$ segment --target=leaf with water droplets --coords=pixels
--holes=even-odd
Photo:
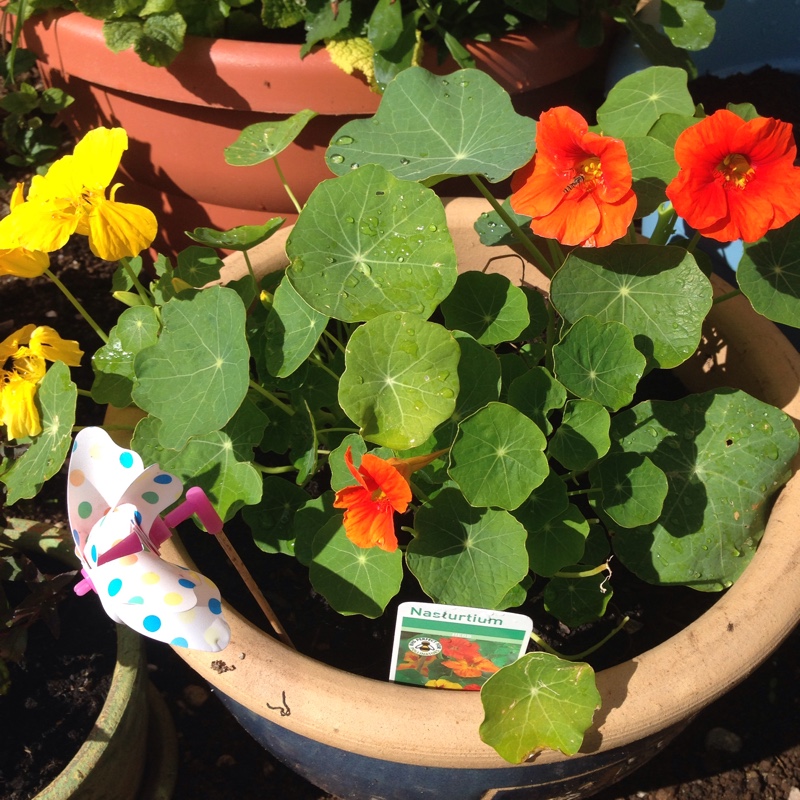
[[[345,360],[346,366],[339,383],[339,402],[346,414],[361,427],[361,434],[366,440],[398,450],[410,449],[425,442],[437,426],[449,418],[453,412],[459,387],[458,374],[460,348],[452,334],[443,327],[409,313],[393,312],[377,317],[356,329],[349,340]]]
[[[779,410],[735,389],[719,389],[673,401],[649,401],[615,416],[611,432],[614,445],[612,452],[645,455],[667,476],[668,489],[660,518],[651,524],[628,528],[612,524],[614,549],[625,566],[650,583],[688,585],[703,591],[719,591],[735,580],[749,562],[765,526],[771,496],[789,477],[789,464],[798,447],[798,434],[791,419]]]
[[[235,166],[251,166],[275,157],[293,142],[311,119],[317,116],[317,112],[305,109],[284,120],[255,123],[244,128],[234,143],[223,150],[226,163]]]
[[[328,149],[326,157],[331,170],[338,175],[346,174],[355,165],[380,164],[397,176],[409,180],[422,180],[436,176],[482,174],[491,182],[498,182],[529,161],[534,152],[536,122],[514,112],[508,93],[483,71],[472,69],[461,70],[444,77],[435,75],[420,67],[403,70],[388,86],[374,118],[352,121],[343,126]]]
[[[448,230],[443,204],[433,191],[413,182],[398,180],[380,166],[369,165],[335,180],[324,181],[314,190],[287,241],[286,250],[291,262],[288,273],[293,286],[308,305],[325,315],[349,322],[364,321],[393,310],[411,311],[427,318],[450,291],[457,277],[455,249]]]

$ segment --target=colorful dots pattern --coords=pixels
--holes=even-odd
[[[213,598],[208,601],[208,606],[211,613],[217,615],[221,614],[222,610],[221,602],[218,600]]]
[[[158,484],[165,485],[171,484],[173,480],[173,476],[167,473],[161,473],[154,478],[154,482]]]
[[[163,598],[163,602],[168,606],[173,606],[180,605],[183,601],[182,595],[176,592],[170,592],[165,594]]]
[[[141,580],[143,584],[152,585],[158,583],[160,580],[160,576],[156,573],[151,571],[145,573],[141,576]]]
[[[190,589],[195,587],[196,583],[192,581],[188,580],[184,578],[180,578],[178,581],[179,585],[185,588],[189,588]]]
[[[124,468],[128,469],[132,467],[134,463],[133,454],[129,451],[123,451],[119,457],[119,462]]]
[[[116,596],[120,591],[122,587],[122,582],[119,578],[115,578],[110,581],[108,585],[108,594],[112,597]]]
[[[146,502],[152,505],[154,505],[159,502],[159,495],[156,493],[151,491],[147,491],[142,493],[141,498]]]
[[[188,643],[186,639],[182,637],[176,637],[169,643],[173,646],[179,647],[188,648]]]
[[[79,503],[77,511],[80,518],[83,519],[87,519],[91,516],[92,512],[92,506],[90,502],[86,501],[83,501]]]
[[[149,632],[155,632],[159,630],[162,624],[161,620],[158,616],[154,615],[149,615],[144,618],[143,623],[144,628]]]
[[[129,597],[128,603],[131,604],[140,605],[144,604],[144,600],[143,597],[139,596],[134,596],[130,598]]]

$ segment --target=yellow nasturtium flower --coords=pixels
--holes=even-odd
[[[37,326],[30,324],[16,331],[0,343],[0,426],[5,426],[9,440],[39,435],[42,429],[39,414],[34,401],[38,386],[46,372],[45,360],[62,361],[70,366],[79,366],[82,353],[76,341],[62,339],[55,330],[47,326]]]
[[[29,250],[18,246],[11,246],[0,250],[0,275],[11,275],[24,278],[33,278],[42,275],[49,265],[49,258],[47,253]],[[17,183],[10,199],[9,205],[12,210],[19,205],[24,202],[22,183]]]
[[[153,213],[145,207],[116,201],[114,197],[120,184],[111,185],[108,198],[106,193],[128,144],[127,132],[121,128],[98,128],[88,132],[75,147],[72,155],[65,156],[53,163],[45,176],[34,176],[26,201],[13,206],[10,214],[0,222],[0,249],[22,247],[30,251],[52,252],[64,246],[72,234],[77,233],[88,236],[90,248],[96,256],[109,261],[136,256],[151,244],[157,232],[157,222]]]

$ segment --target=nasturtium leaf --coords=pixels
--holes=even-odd
[[[461,351],[458,365],[459,390],[453,415],[453,421],[458,422],[484,406],[488,403],[499,399],[501,376],[500,360],[492,351],[481,345],[470,335],[461,331],[454,331],[453,334]]]
[[[566,388],[554,378],[549,370],[544,367],[534,367],[513,380],[509,386],[508,397],[508,403],[532,419],[547,436],[552,432],[552,425],[548,418],[549,413],[563,407],[567,398]]]
[[[528,592],[532,584],[531,576],[527,576],[523,581],[510,589],[497,606],[497,610],[505,610],[513,608],[517,608],[523,604],[527,599]]]
[[[444,76],[437,76],[419,67],[412,67],[401,72],[387,87],[377,112],[371,119],[353,120],[342,127],[326,152],[326,161],[334,174],[345,175],[357,165],[380,164],[401,179],[419,181],[436,176],[481,174],[493,183],[502,180],[529,161],[534,152],[536,123],[514,111],[508,94],[483,71],[471,69],[463,70]]]
[[[485,717],[480,727],[480,737],[510,763],[519,763],[544,748],[558,750],[567,755],[573,755],[579,750],[586,730],[590,727],[595,711],[601,706],[601,697],[596,687],[594,671],[587,663],[570,662],[548,653],[536,652],[527,654],[491,677],[482,687],[481,696]]]
[[[674,147],[678,137],[684,130],[700,121],[698,117],[668,113],[666,113],[655,123],[648,133],[648,137],[654,139],[665,145],[674,153]]]
[[[615,453],[607,456],[594,467],[590,476],[593,487],[600,489],[600,494],[597,500],[605,513],[619,525],[630,528],[655,522],[661,515],[668,488],[667,475],[646,456],[636,453]]]
[[[354,544],[346,537],[341,517],[337,514],[325,523],[315,536],[312,545],[312,558],[309,570],[309,578],[315,590],[325,597],[336,612],[345,615],[359,614],[369,618],[375,618],[381,615],[388,603],[399,591],[403,573],[402,551],[387,552],[377,547],[362,548]]]
[[[550,468],[544,453],[546,440],[540,428],[530,419],[509,405],[492,402],[460,423],[458,434],[450,452],[449,475],[459,486],[468,502],[476,506],[489,506],[510,509],[517,508],[546,477]]]
[[[603,321],[621,322],[633,332],[635,345],[655,367],[670,368],[680,364],[695,352],[700,340],[703,320],[711,307],[712,291],[710,283],[698,266],[693,256],[680,247],[669,246],[613,244],[604,248],[575,250],[556,274],[551,285],[552,303],[568,322],[573,323],[584,316],[593,316]]]
[[[472,507],[457,489],[445,488],[416,514],[414,522],[415,538],[407,545],[406,562],[425,593],[438,603],[478,607],[496,609],[510,590],[524,579],[528,571],[528,561],[525,545],[526,532],[520,523],[507,511]]]
[[[309,499],[308,493],[293,483],[280,476],[268,476],[264,479],[261,500],[258,505],[244,507],[242,517],[250,529],[256,546],[261,550],[268,553],[279,553],[294,555],[295,547],[295,538],[294,519],[296,512],[306,504]]]
[[[567,469],[573,471],[586,469],[608,452],[610,445],[609,431],[611,418],[608,411],[601,405],[591,400],[578,399],[567,402],[561,423],[551,438],[548,449],[548,455],[554,458]]]
[[[519,338],[524,340],[531,339],[542,336],[548,323],[548,311],[546,302],[542,293],[532,287],[522,286],[522,290],[525,295],[527,302],[527,307],[529,318],[529,324],[521,333]]]
[[[254,449],[263,441],[264,433],[269,423],[269,417],[259,406],[254,396],[248,396],[229,422],[224,426],[223,431],[230,439],[235,456],[242,461],[252,460],[254,456]]]
[[[141,408],[164,422],[159,431],[159,444],[167,449],[180,450],[190,437],[207,434],[224,426],[239,407],[247,392],[249,380],[249,351],[245,335],[245,308],[239,296],[232,290],[217,286],[198,292],[188,299],[174,298],[161,308],[163,329],[156,345],[139,352],[134,363],[137,382],[132,393],[133,400]]]
[[[286,250],[291,263],[287,273],[295,289],[311,307],[321,313],[347,322],[364,321],[390,311],[411,311],[427,319],[452,288],[457,278],[455,249],[448,230],[443,203],[432,190],[412,182],[399,180],[378,165],[367,165],[336,180],[324,181],[315,188],[287,241]]]
[[[574,395],[583,399],[592,400],[615,411],[630,403],[646,365],[646,358],[636,349],[631,331],[622,323],[611,321],[603,322],[595,317],[587,316],[579,319],[570,327],[560,342],[553,347],[554,372],[559,382]]]
[[[512,512],[528,531],[536,529],[540,527],[550,520],[566,511],[569,505],[569,500],[565,482],[558,474],[551,470],[543,482],[535,489],[524,503]]]
[[[800,218],[796,218],[783,227],[768,232],[764,238],[753,244],[746,244],[737,271],[738,286],[748,298],[757,312],[771,320],[800,328]]]
[[[557,514],[540,522],[533,520],[525,526],[528,530],[527,548],[531,571],[542,576],[551,576],[566,566],[579,562],[583,556],[590,527],[584,516],[576,506],[567,503],[566,508]]]
[[[296,481],[299,485],[304,484],[312,474],[316,472],[318,460],[318,441],[315,418],[306,402],[299,402],[294,405],[296,412],[290,425],[289,442],[290,461],[297,470]]]
[[[341,510],[333,508],[335,496],[334,491],[327,491],[315,498],[307,497],[305,504],[294,513],[293,529],[295,537],[294,544],[294,555],[301,564],[307,567],[310,565],[313,555],[313,540],[319,530],[334,516],[341,520]]]
[[[673,148],[649,136],[627,138],[626,145],[633,176],[633,188],[637,198],[635,218],[645,217],[657,209],[661,203],[665,202],[665,190],[667,185],[677,174],[679,168],[674,156]]]
[[[12,505],[20,499],[29,499],[35,497],[41,489],[44,482],[55,475],[62,466],[69,450],[75,417],[75,409],[77,397],[77,388],[71,380],[69,367],[61,361],[56,361],[49,368],[40,382],[36,393],[35,402],[39,412],[42,431],[24,452],[0,478],[8,491],[5,499],[6,505]]]
[[[688,76],[685,70],[677,67],[655,66],[633,73],[623,78],[610,90],[606,99],[597,112],[598,123],[604,134],[620,138],[646,135],[661,115],[667,113],[690,116],[694,114],[695,106],[687,87]]]
[[[173,273],[174,277],[186,283],[192,288],[200,288],[209,283],[219,279],[223,261],[217,252],[209,247],[189,246],[181,251],[177,257],[177,265]]]
[[[451,333],[441,326],[409,313],[392,312],[373,319],[356,329],[349,340],[345,359],[346,367],[340,379],[339,402],[346,414],[361,427],[361,435],[369,441],[398,450],[405,450],[423,443],[438,425],[448,419],[454,410],[459,387],[457,370],[461,350]]]
[[[608,561],[611,554],[611,548],[608,536],[605,528],[599,524],[591,524],[589,532],[585,544],[584,553],[579,562],[580,564],[587,565],[594,567]]]
[[[474,228],[480,239],[481,243],[486,246],[518,246],[519,242],[515,234],[501,215],[494,210],[481,213],[474,224]],[[531,217],[515,213],[510,205],[509,199],[507,197],[502,204],[502,208],[516,225],[523,231],[524,235],[534,238],[537,243],[546,241],[538,237],[534,237],[530,230]]]
[[[296,291],[285,275],[274,294],[274,298],[265,327],[266,367],[272,375],[282,378],[292,374],[309,356],[313,350],[328,321],[328,317],[309,306]]]
[[[308,109],[304,109],[283,120],[262,122],[247,125],[241,132],[234,143],[224,149],[224,160],[232,166],[251,166],[261,163],[278,155],[296,139],[311,119],[317,116],[317,112]]]
[[[527,298],[521,289],[513,284],[504,276],[498,273],[485,273],[478,271],[468,271],[459,275],[452,291],[440,304],[448,328],[462,330],[470,334],[482,345],[492,345],[515,340],[530,322]]]
[[[119,317],[117,323],[109,333],[109,340],[95,352],[92,358],[92,364],[95,376],[92,388],[92,399],[99,404],[111,404],[119,408],[126,407],[132,403],[131,393],[135,378],[134,360],[137,353],[157,343],[160,325],[156,311],[152,307],[144,305],[126,309]]]
[[[609,583],[607,573],[602,573],[580,577],[570,577],[556,576],[550,580],[544,590],[543,596],[545,609],[570,628],[575,628],[598,619],[604,615],[609,601],[613,594]]]
[[[665,33],[676,47],[692,51],[702,50],[710,45],[716,32],[716,21],[707,9],[704,0],[663,0],[660,18]]]
[[[798,447],[798,434],[789,416],[739,390],[719,389],[675,401],[647,401],[615,416],[612,432],[616,450],[645,455],[667,475],[669,486],[660,520],[648,525],[613,530],[613,548],[625,566],[649,583],[687,585],[702,591],[718,591],[732,584],[750,561],[766,523],[770,498],[789,476],[789,464]]]
[[[237,251],[246,251],[267,240],[281,227],[285,220],[280,217],[274,217],[260,225],[245,225],[222,231],[205,227],[199,227],[190,232],[186,232],[190,238],[209,247],[220,248]]]
[[[230,438],[220,430],[194,437],[180,450],[167,449],[160,444],[160,429],[164,423],[150,416],[138,423],[130,446],[140,454],[146,464],[158,463],[162,469],[175,475],[188,485],[200,486],[205,491],[221,518],[227,521],[243,506],[259,503],[262,495],[262,477],[251,463],[241,461],[236,457]]]

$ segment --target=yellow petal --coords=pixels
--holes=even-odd
[[[76,228],[77,220],[76,215],[58,212],[51,204],[32,201],[28,201],[16,207],[0,224],[0,247],[22,247],[30,251],[51,252],[59,249],[65,245]]]
[[[38,435],[42,430],[38,411],[34,401],[37,385],[31,382],[12,375],[8,377],[5,383],[0,383],[0,424],[6,425],[8,439],[18,439]]]
[[[123,153],[128,148],[128,137],[126,131],[122,128],[97,128],[88,132],[75,147],[73,152],[74,160],[73,168],[80,174],[83,184],[91,189],[98,189],[107,187],[111,182],[118,167]]]
[[[30,348],[33,353],[51,361],[62,361],[70,366],[79,366],[83,352],[79,347],[78,342],[74,340],[65,340],[52,328],[48,326],[38,326],[32,333],[30,339]]]
[[[27,345],[36,327],[34,324],[29,324],[15,331],[0,343],[0,365],[8,359],[16,356],[21,346]]]
[[[0,275],[5,274],[25,278],[32,278],[40,276],[49,266],[49,258],[47,254],[39,251],[30,251],[23,248],[15,248],[10,250],[0,250]]]
[[[24,202],[24,185],[22,182],[18,182],[15,186],[8,204],[12,210],[18,205]]]
[[[137,256],[140,252],[150,246],[157,233],[157,221],[155,215],[148,209],[142,206],[109,200],[98,204],[89,219],[89,245],[93,253],[104,260],[115,261],[121,258]]]

